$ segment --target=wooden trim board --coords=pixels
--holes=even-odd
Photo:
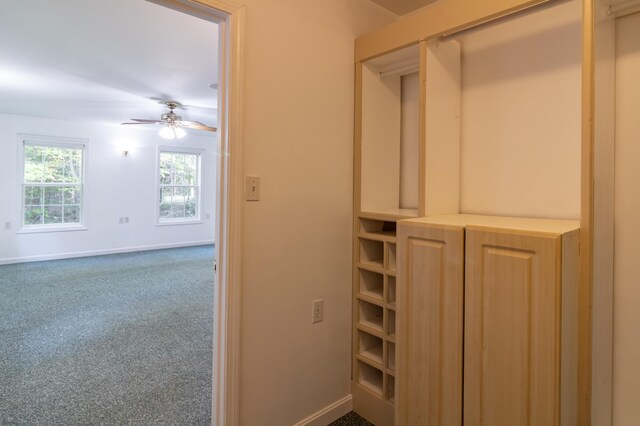
[[[484,0],[480,1],[458,0],[440,0],[379,29],[356,39],[355,48],[355,62],[364,61],[418,42],[465,29],[550,1],[551,0]]]

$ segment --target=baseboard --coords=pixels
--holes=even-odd
[[[197,241],[177,243],[171,243],[129,247],[88,251],[63,253],[12,258],[0,259],[0,265],[31,262],[50,260],[55,260],[104,255],[162,249],[185,247],[192,246],[209,245],[214,244],[214,240],[207,240],[203,241]]]
[[[348,395],[331,404],[317,412],[295,424],[294,426],[326,426],[339,418],[352,411],[352,395]]]

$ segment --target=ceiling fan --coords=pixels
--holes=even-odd
[[[184,128],[188,128],[213,132],[217,132],[217,128],[208,126],[198,121],[183,121],[181,116],[178,115],[173,111],[177,108],[181,108],[182,104],[176,101],[163,101],[162,103],[169,109],[168,113],[162,114],[160,120],[140,119],[130,119],[134,122],[122,123],[124,125],[145,125],[150,124],[163,125],[159,133],[160,136],[166,139],[178,139],[183,138],[186,134]]]

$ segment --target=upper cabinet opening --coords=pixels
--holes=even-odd
[[[381,213],[398,213],[412,216],[417,215],[418,205],[418,157],[420,84],[419,80],[420,52],[417,44],[366,62],[362,64],[361,85],[362,102],[361,121],[361,162],[362,168],[361,211]]]
[[[582,5],[579,0],[550,3],[443,37],[437,36],[408,47],[358,63],[358,81],[356,135],[356,152],[359,156],[359,213],[384,213],[401,217],[464,213],[510,216],[575,219],[580,218],[581,176],[581,147]]]

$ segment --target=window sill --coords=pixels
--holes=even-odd
[[[45,233],[58,232],[87,231],[88,227],[81,225],[73,225],[69,226],[40,226],[31,228],[29,227],[24,227],[17,231],[17,234]]]
[[[156,226],[167,226],[186,225],[194,225],[201,224],[205,223],[201,220],[190,220],[188,221],[176,221],[158,222],[157,221]]]

